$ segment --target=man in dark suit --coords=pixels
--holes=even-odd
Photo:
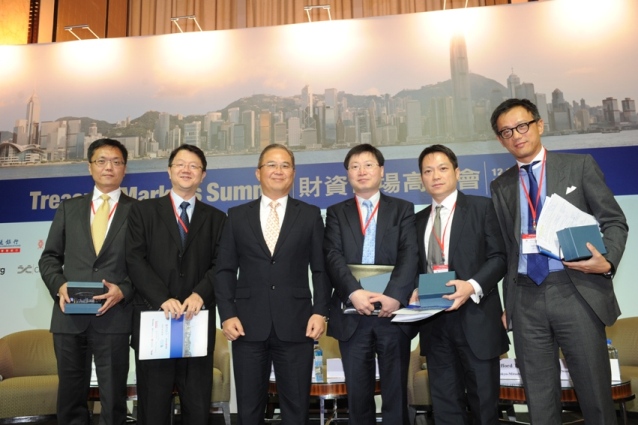
[[[382,412],[384,423],[396,425],[408,424],[407,403],[407,377],[411,339],[414,335],[413,326],[392,324],[390,319],[394,311],[407,304],[415,285],[417,273],[417,244],[413,203],[384,195],[379,191],[384,173],[384,157],[378,149],[368,144],[362,144],[350,149],[343,163],[356,196],[328,208],[324,244],[326,265],[334,290],[331,302],[329,334],[339,340],[348,394],[349,418],[350,425],[375,423],[374,389],[375,385],[375,354],[378,360],[383,401]],[[349,268],[350,264],[394,265],[389,283],[382,294],[364,290]],[[344,314],[340,306],[349,300],[359,314]],[[378,316],[372,315],[376,302],[381,304]]]
[[[127,150],[118,140],[98,139],[88,147],[89,171],[95,183],[93,191],[89,194],[61,202],[53,221],[39,264],[40,273],[54,301],[51,324],[59,378],[57,409],[58,422],[71,425],[88,425],[90,421],[87,400],[91,376],[91,360],[94,356],[102,407],[99,424],[126,424],[126,388],[129,365],[129,339],[131,332],[133,288],[127,275],[124,249],[129,209],[135,200],[122,193],[120,186],[126,172]],[[97,314],[65,314],[65,307],[70,302],[67,285],[69,281],[103,282],[108,292],[93,299],[105,301]],[[104,212],[103,229],[93,228],[94,217],[102,207]]]
[[[625,217],[608,186],[599,167],[590,155],[561,154],[549,152],[540,144],[544,124],[535,105],[527,100],[509,99],[497,107],[491,117],[491,125],[499,141],[516,158],[517,164],[491,183],[492,197],[507,250],[507,272],[503,283],[507,325],[513,330],[517,361],[521,371],[532,423],[553,425],[560,423],[559,347],[563,352],[585,421],[592,424],[616,424],[610,386],[610,366],[606,344],[605,326],[612,326],[620,312],[611,281],[624,252],[628,229]],[[607,252],[603,257],[590,243],[591,259],[573,262],[562,262],[539,254],[535,244],[535,223],[546,197],[557,194],[578,208],[594,216],[600,227]]]
[[[283,424],[296,425],[308,423],[308,411],[313,358],[313,342],[323,334],[327,315],[330,286],[324,267],[322,251],[323,222],[318,208],[289,197],[289,193],[294,181],[295,165],[293,153],[283,145],[270,144],[261,152],[255,174],[261,185],[262,196],[258,199],[230,209],[220,245],[215,290],[224,335],[232,342],[239,425],[263,424],[271,362],[274,366]],[[308,276],[309,265],[312,274],[313,292],[311,293]]]
[[[489,198],[466,195],[456,189],[460,173],[457,158],[453,151],[443,145],[434,145],[424,149],[419,158],[419,168],[424,188],[433,198],[432,205],[416,214],[416,223],[419,248],[419,273],[455,271],[457,279],[447,283],[455,286],[455,293],[444,297],[453,301],[453,305],[445,312],[420,322],[421,353],[427,357],[428,371],[436,425],[457,424],[492,425],[498,423],[498,408],[500,372],[499,356],[508,350],[508,339],[501,321],[502,309],[497,285],[506,271],[505,250],[493,205]],[[437,210],[440,222],[434,227]]]
[[[198,147],[184,144],[173,150],[169,158],[168,172],[172,185],[172,191],[166,196],[141,202],[131,209],[129,228],[126,243],[127,263],[130,277],[136,290],[132,345],[136,351],[136,362],[138,405],[138,423],[145,425],[168,425],[170,421],[172,392],[175,385],[179,394],[183,423],[191,425],[208,425],[212,386],[213,355],[216,329],[215,325],[214,268],[218,241],[226,219],[224,213],[196,198],[198,188],[205,176],[207,163],[204,153]],[[163,310],[167,319],[171,317],[178,319],[185,313],[187,321],[205,307],[208,311],[208,351],[206,357],[197,357],[151,360],[139,360],[140,312]]]

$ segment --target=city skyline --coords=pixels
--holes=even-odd
[[[60,43],[56,45],[0,46],[0,57],[5,65],[0,72],[0,131],[12,131],[16,121],[23,118],[25,102],[35,88],[42,104],[41,121],[51,121],[64,116],[90,117],[114,123],[154,110],[174,115],[201,115],[223,109],[237,99],[259,93],[284,97],[297,96],[300,88],[309,84],[318,91],[334,88],[356,94],[395,95],[403,89],[411,90],[450,79],[449,39],[439,39],[441,21],[472,22],[465,27],[470,72],[487,76],[506,86],[512,67],[523,83],[534,82],[536,91],[550,97],[553,90],[559,87],[568,101],[584,99],[589,105],[600,105],[606,97],[636,99],[636,82],[631,73],[635,68],[626,54],[637,34],[627,17],[638,11],[635,2],[610,1],[609,10],[623,6],[624,11],[585,34],[577,35],[574,27],[555,17],[562,6],[548,2],[404,15],[370,19],[324,22],[255,29]],[[555,21],[557,27],[550,27],[555,37],[565,34],[564,42],[542,45],[549,29],[537,24],[536,14],[549,26]],[[535,20],[535,28],[526,29],[526,35],[502,35],[517,28],[516,21]],[[500,37],[501,45],[486,53],[486,46]],[[116,53],[127,60],[109,62]],[[73,63],[82,52],[84,61]],[[582,58],[585,47],[590,54]],[[51,64],[41,68],[35,64]],[[386,62],[396,64],[378,66]],[[184,43],[195,48],[184,48]]]

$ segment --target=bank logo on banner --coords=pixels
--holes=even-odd
[[[4,254],[21,253],[21,246],[18,239],[8,238],[0,238],[0,254]]]

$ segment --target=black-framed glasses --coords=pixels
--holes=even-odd
[[[187,168],[192,171],[203,170],[203,167],[194,163],[175,163],[170,165],[172,167],[178,170],[181,170]]]
[[[500,130],[497,134],[503,139],[508,139],[512,137],[515,129],[520,135],[527,133],[531,124],[536,122],[539,120],[535,119],[528,122],[520,124],[515,127],[511,128],[507,128]]]
[[[99,167],[103,167],[109,162],[111,163],[113,167],[121,167],[125,165],[126,163],[121,159],[110,159],[100,158],[98,159],[90,162],[98,166]]]

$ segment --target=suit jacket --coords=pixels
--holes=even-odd
[[[478,304],[470,299],[455,312],[441,314],[458,314],[470,348],[477,357],[484,360],[497,357],[508,350],[508,338],[501,322],[502,308],[498,290],[498,283],[506,272],[506,259],[505,248],[492,202],[489,198],[466,195],[459,191],[452,221],[450,225],[450,236],[448,254],[448,269],[456,272],[457,279],[464,280],[474,279],[481,285],[483,296]],[[419,273],[426,273],[427,265],[424,236],[432,207],[430,206],[416,214],[417,235],[419,250]],[[421,350],[429,343],[429,335],[443,315],[438,315],[422,322],[420,330]]]
[[[131,333],[133,287],[127,275],[124,247],[130,207],[138,201],[122,193],[112,219],[100,253],[96,254],[91,233],[91,206],[93,191],[83,196],[66,200],[60,204],[51,226],[44,250],[39,261],[40,274],[54,301],[50,331],[54,333],[66,333],[75,334],[83,332],[91,325],[98,333]],[[65,314],[60,309],[57,295],[61,286],[68,281],[82,281],[99,282],[103,279],[118,285],[125,297],[122,301],[108,310],[104,315],[98,316],[90,314]]]
[[[557,194],[583,211],[595,216],[603,234],[603,240],[608,252],[605,257],[616,269],[622,257],[627,239],[628,227],[624,214],[604,180],[604,175],[591,155],[553,153],[548,151],[546,161],[546,195]],[[519,171],[515,165],[491,183],[492,197],[508,254],[508,264],[506,276],[504,280],[504,298],[509,324],[515,308],[514,304],[520,252],[520,232]],[[598,274],[587,274],[566,268],[565,269],[576,288],[595,313],[606,326],[611,326],[621,313],[614,293],[612,280]],[[567,188],[576,188],[567,194]]]
[[[347,341],[355,331],[361,318],[359,314],[347,315],[342,313],[341,303],[346,302],[351,293],[362,288],[350,271],[347,264],[361,264],[364,236],[361,231],[360,217],[355,197],[328,208],[324,241],[324,252],[327,270],[334,289],[331,301],[329,334],[337,339]],[[378,207],[375,246],[375,265],[395,265],[384,294],[406,305],[415,286],[417,274],[417,246],[414,207],[410,202],[381,194]],[[400,325],[412,337],[413,325]]]
[[[222,236],[219,251],[215,290],[221,322],[233,317],[239,317],[245,332],[244,341],[266,341],[274,327],[279,340],[290,342],[307,342],[306,331],[308,320],[312,314],[327,316],[330,285],[325,271],[322,251],[323,223],[319,208],[289,197],[279,237],[272,256],[264,238],[260,220],[260,199],[229,209],[228,222]],[[312,275],[313,292],[310,291],[308,268],[309,264]]]
[[[136,290],[134,305],[135,310],[132,346],[136,349],[138,345],[140,312],[146,310],[158,311],[166,300],[174,298],[182,302],[195,291],[204,301],[205,308],[209,310],[209,352],[213,351],[216,328],[215,323],[214,269],[217,250],[217,246],[226,217],[222,211],[196,200],[187,238],[183,249],[170,194],[163,197],[146,200],[138,203],[131,209],[126,244],[126,252],[129,275]]]

